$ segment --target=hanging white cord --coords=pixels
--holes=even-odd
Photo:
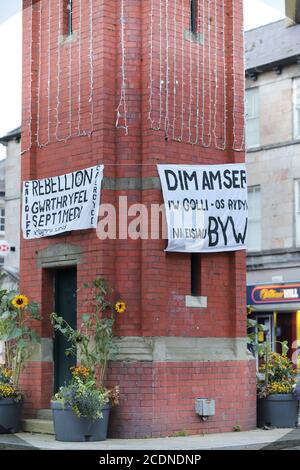
[[[180,136],[178,139],[179,143],[183,140],[184,132],[184,89],[185,81],[184,83],[185,53],[185,38],[184,34],[185,22],[185,4],[184,0],[182,0],[182,32],[181,30],[182,38],[182,44],[181,57],[182,61],[181,68],[182,66],[181,79],[181,129]]]
[[[173,112],[172,133],[172,139],[175,140],[176,115],[177,96],[177,83],[178,85],[177,78],[177,49],[176,45],[177,41],[177,0],[174,0],[174,12],[173,21],[174,35],[173,56]]]
[[[169,131],[169,16],[168,12],[169,4],[169,0],[165,0],[166,4],[165,8],[166,8],[165,28],[166,46],[166,70],[165,99],[165,119],[164,124],[165,138],[168,139]]]
[[[238,129],[237,122],[237,117],[238,111],[237,104],[240,98],[239,99],[237,91],[236,68],[237,60],[236,53],[236,49],[238,45],[236,31],[236,0],[232,0],[232,6],[233,12],[232,16],[233,38],[232,49],[233,47],[233,102],[234,100],[233,107],[233,150],[239,152],[244,151],[245,146],[244,115],[243,113],[241,117],[242,123],[240,130]],[[242,64],[241,69],[243,66],[242,73],[243,79],[241,85],[241,90],[243,95],[245,86],[244,61],[244,53],[242,59]],[[238,40],[244,44],[244,33],[242,28],[240,34]],[[238,133],[242,132],[240,144],[238,144],[238,139],[237,135]]]
[[[39,19],[39,50],[38,73],[38,79],[37,102],[37,133],[36,138],[37,146],[40,148],[46,147],[50,142],[50,91],[51,69],[51,0],[48,0],[48,28],[47,61],[47,139],[45,142],[41,142],[40,136],[41,116],[41,105],[40,101],[42,93],[41,92],[41,84],[42,62],[42,31],[43,9],[43,2],[44,1],[40,0]]]
[[[188,128],[188,143],[191,143],[192,135],[191,128],[192,114],[193,94],[193,79],[192,75],[193,69],[192,63],[193,65],[192,58],[192,40],[191,23],[189,26],[190,30],[189,47],[189,107]]]
[[[116,110],[117,115],[116,120],[116,125],[115,123],[116,128],[121,128],[125,130],[125,134],[128,135],[127,113],[126,94],[126,87],[125,64],[125,28],[124,5],[124,0],[121,0],[121,15],[120,19],[121,29],[121,55],[122,53],[121,62],[122,81],[121,85],[120,100],[118,106]],[[124,124],[122,126],[120,123],[121,118],[124,120]],[[123,115],[122,117],[121,110],[123,107]]]
[[[201,6],[197,5],[197,31],[199,44],[197,44],[197,49],[198,49],[197,53],[196,86],[196,121],[194,126],[195,128],[195,138],[193,141],[189,142],[194,145],[198,144],[199,138],[199,87],[200,65],[200,55],[201,50],[203,55],[203,47],[201,44],[199,31],[203,31],[203,29],[200,29],[201,22],[200,7]]]
[[[26,153],[31,149],[32,145],[32,67],[32,36],[33,14],[33,0],[31,0],[30,7],[29,6],[30,10],[29,19],[29,28],[28,35],[30,43],[29,50],[29,74],[30,78],[28,82],[29,109],[28,112],[29,119],[28,120],[28,145],[25,150],[24,148],[21,152],[21,156],[22,155]]]

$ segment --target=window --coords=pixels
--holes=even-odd
[[[294,137],[295,139],[300,138],[300,78],[298,78],[294,80],[294,100],[293,98],[294,106]]]
[[[191,256],[191,295],[194,296],[200,296],[201,294],[201,258],[199,253],[192,253]]]
[[[195,34],[197,33],[197,29],[198,7],[197,2],[198,4],[198,0],[190,0],[190,29],[191,33]]]
[[[295,180],[295,205],[294,203],[295,211],[295,232],[296,242],[296,246],[300,246],[300,180]]]
[[[261,250],[261,197],[260,186],[255,186],[248,188],[248,197],[249,217],[248,224],[247,247],[248,250]]]
[[[72,19],[73,13],[73,1],[71,0],[64,0],[63,5],[63,14],[64,34],[67,35],[71,35],[73,31]]]
[[[2,208],[0,210],[0,232],[4,233],[5,231],[5,210],[6,209]]]
[[[246,101],[245,105],[246,109],[246,148],[252,148],[260,145],[260,129],[259,106],[259,88],[253,88],[246,90]]]

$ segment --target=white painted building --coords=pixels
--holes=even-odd
[[[19,280],[20,238],[20,209],[21,205],[20,198],[21,191],[20,184],[20,154],[21,148],[20,144],[21,134],[19,127],[0,139],[0,143],[6,147],[6,159],[2,160],[3,170],[3,174],[5,177],[5,183],[3,178],[3,188],[5,196],[3,199],[3,207],[0,200],[0,237],[8,242],[9,246],[9,251],[2,259],[2,265],[1,269],[2,277],[0,281],[1,288],[17,288]],[[3,230],[1,233],[1,220]],[[0,262],[1,260],[1,252],[0,254]]]

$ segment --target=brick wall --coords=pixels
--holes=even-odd
[[[256,427],[256,383],[253,363],[244,362],[210,363],[172,363],[152,365],[145,363],[113,364],[110,371],[111,383],[119,383],[121,388],[121,396],[120,405],[112,409],[110,424],[110,437],[150,437],[169,436],[177,432],[183,431],[189,434],[215,433],[232,431],[235,426],[239,425],[243,431]],[[204,421],[195,413],[195,398],[215,397],[216,405],[216,416]]]
[[[180,133],[181,117],[185,123],[182,142],[176,141],[163,127],[159,130],[152,129],[149,121],[151,10],[151,1],[129,0],[125,2],[125,64],[128,136],[123,128],[116,128],[116,108],[119,104],[122,81],[122,61],[120,3],[115,1],[92,0],[93,14],[91,43],[90,9],[85,6],[80,15],[79,2],[74,2],[73,27],[75,33],[70,41],[58,37],[59,23],[58,7],[61,2],[52,2],[52,10],[48,12],[48,2],[34,2],[32,15],[29,0],[24,0],[23,109],[22,142],[22,179],[34,179],[61,174],[99,163],[105,164],[105,176],[117,181],[124,177],[141,181],[148,177],[157,177],[156,163],[188,163],[211,164],[243,162],[245,153],[231,149],[243,141],[243,48],[241,38],[237,34],[242,25],[242,1],[216,1],[216,10],[207,11],[204,29],[204,39],[211,27],[217,32],[216,39],[202,45],[191,43],[188,39],[181,42],[181,51],[174,52],[174,38],[182,33],[182,23],[174,21],[174,2],[168,2],[170,18],[167,36],[163,35],[160,43],[159,0],[153,0],[153,84],[152,117],[157,121],[160,105],[158,84],[160,73],[166,74],[166,64],[159,61],[160,51],[169,47],[169,74],[174,77],[174,57],[186,52],[183,79],[188,83],[197,81],[197,54],[202,46],[203,73],[201,85],[205,91],[199,94],[203,116],[203,133],[206,146],[189,144],[188,124],[192,130],[192,141],[196,136],[197,117],[195,112],[190,118],[186,111],[195,104],[189,92],[184,94],[178,89],[179,102],[174,109],[174,89],[170,86],[168,98],[170,123],[175,118],[175,134]],[[245,304],[245,256],[243,252],[205,255],[201,257],[201,295],[208,297],[208,309],[194,309],[185,307],[185,296],[191,294],[190,254],[168,254],[164,252],[165,240],[98,240],[95,230],[85,230],[55,238],[21,241],[21,290],[41,304],[44,319],[40,332],[44,338],[51,338],[52,333],[48,318],[53,308],[53,282],[51,270],[42,269],[37,262],[38,254],[51,245],[67,244],[81,247],[82,257],[77,266],[78,287],[99,275],[105,275],[113,285],[119,297],[125,299],[128,307],[126,315],[119,318],[115,333],[120,336],[157,336],[241,338],[246,334]],[[254,425],[254,370],[252,362],[240,361],[237,355],[235,362],[207,363],[196,362],[135,364],[114,363],[109,377],[112,382],[120,382],[122,393],[121,406],[115,410],[111,428],[112,435],[135,436],[166,434],[184,428],[192,433],[230,430],[234,424],[240,424],[246,429]],[[27,414],[33,415],[35,409],[48,406],[52,390],[52,362],[28,363],[23,382],[28,393]],[[154,203],[162,203],[161,190],[152,188],[123,190],[102,189],[101,202],[114,204],[118,210],[119,196],[128,196],[128,205],[140,201],[149,207]],[[202,424],[193,412],[194,398],[202,394],[218,398],[216,419]],[[226,103],[226,149],[217,149],[214,138],[208,146],[209,133],[222,134],[224,118],[224,103]],[[226,65],[226,86],[214,88],[215,72],[222,72]],[[166,119],[166,88],[161,92],[162,122]],[[185,1],[184,29],[189,30],[188,1]],[[91,94],[91,76],[90,45],[93,49],[93,85]],[[80,291],[78,297],[78,318],[84,310]],[[233,4],[235,23],[235,47],[233,52]],[[210,85],[215,92],[209,100],[206,95]],[[185,110],[182,116],[175,116],[177,106]],[[78,102],[79,78],[82,101]],[[219,48],[224,34],[225,49]],[[78,136],[79,127],[88,134]],[[222,31],[222,12],[226,26]],[[141,416],[147,417],[147,421],[139,421]],[[215,121],[209,130],[209,120]]]

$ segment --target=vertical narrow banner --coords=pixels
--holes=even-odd
[[[216,252],[242,250],[246,248],[246,241],[248,222],[247,182],[245,164],[231,164],[229,165],[211,165],[207,166],[181,165],[158,165],[158,172],[160,177],[164,199],[168,229],[168,242],[167,251],[182,252]]]

